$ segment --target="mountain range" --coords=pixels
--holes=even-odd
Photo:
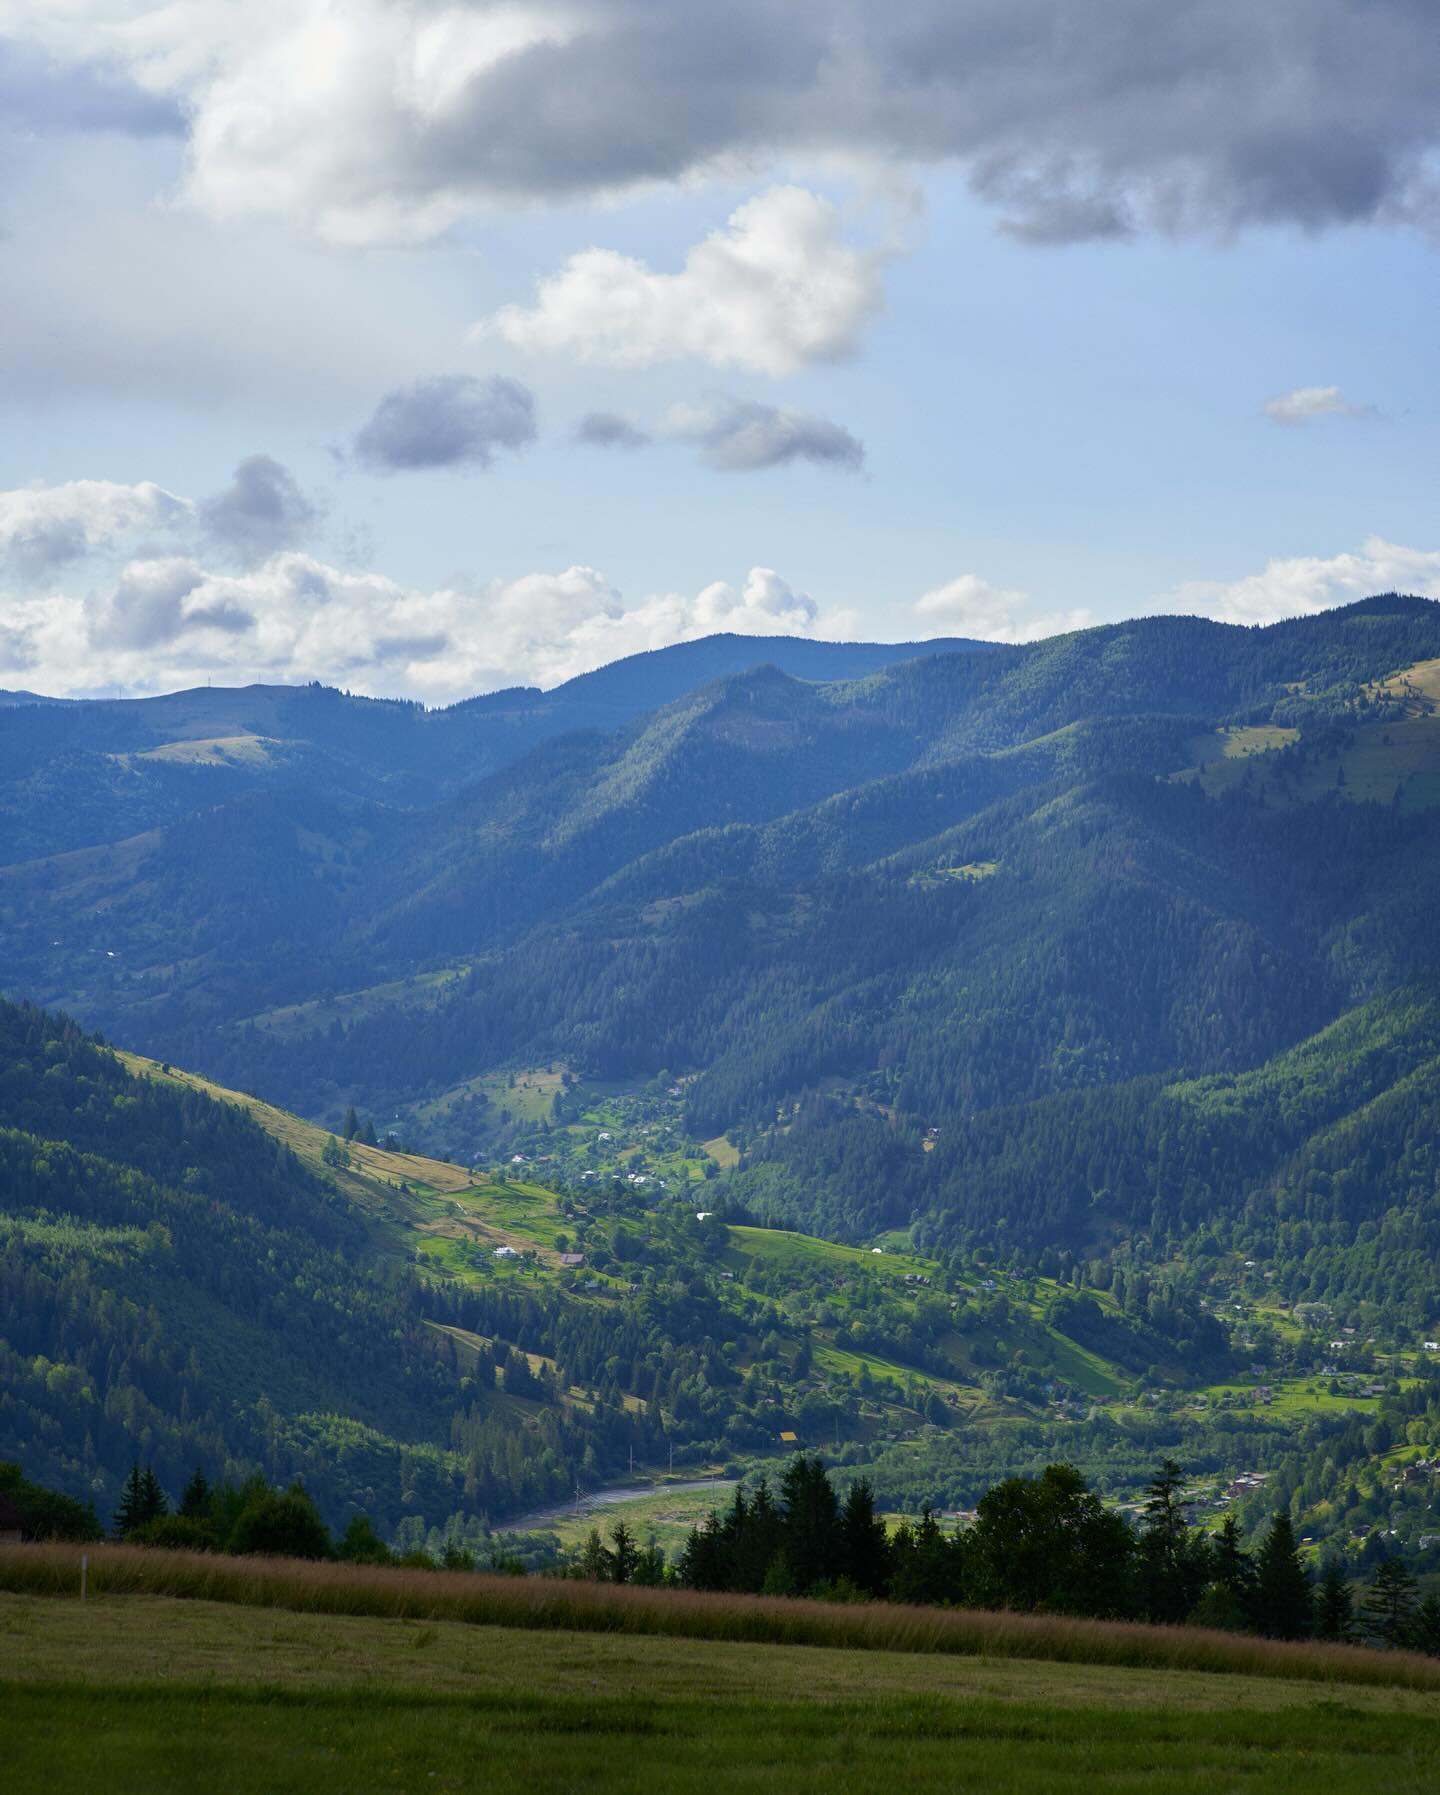
[[[6,708],[2,932],[7,1007],[0,1143],[7,1165],[4,1449],[39,1441],[54,1479],[78,1494],[115,1489],[139,1440],[175,1479],[189,1460],[307,1478],[335,1517],[365,1506],[386,1526],[509,1513],[666,1449],[705,1464],[772,1449],[785,1422],[868,1468],[889,1501],[973,1498],[977,1478],[1063,1447],[1112,1488],[1161,1444],[1228,1471],[1268,1463],[1318,1515],[1364,1510],[1347,1470],[1384,1449],[1335,1396],[1305,1385],[1315,1439],[1264,1419],[1230,1424],[1228,1376],[1249,1359],[1269,1378],[1422,1372],[1440,1322],[1439,985],[1434,896],[1440,859],[1440,604],[1389,594],[1263,630],[1157,617],[1025,645],[869,646],[720,638],[625,661],[551,693],[502,693],[439,712],[305,687]]]

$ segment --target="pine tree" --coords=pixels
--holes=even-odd
[[[125,1539],[138,1528],[165,1515],[168,1509],[167,1501],[152,1467],[147,1466],[143,1472],[137,1463],[133,1465],[115,1512],[113,1528],[117,1537]]]
[[[1255,1573],[1252,1560],[1243,1548],[1238,1522],[1233,1514],[1226,1514],[1213,1542],[1211,1553],[1211,1574],[1214,1581],[1222,1586],[1233,1596],[1243,1602],[1252,1587]]]
[[[144,1520],[148,1522],[162,1517],[168,1513],[168,1502],[152,1466],[147,1466],[142,1474],[141,1483],[142,1500],[145,1510]]]
[[[1250,1606],[1255,1627],[1269,1637],[1297,1639],[1308,1636],[1313,1626],[1313,1606],[1308,1577],[1300,1556],[1289,1514],[1283,1510],[1276,1513],[1258,1554]]]
[[[1440,1597],[1431,1594],[1419,1603],[1407,1626],[1405,1642],[1410,1648],[1435,1656],[1440,1656]]]
[[[113,1531],[117,1537],[123,1539],[142,1523],[142,1478],[139,1466],[136,1462],[127,1478],[113,1517]]]
[[[1417,1578],[1399,1558],[1393,1557],[1384,1561],[1377,1570],[1362,1605],[1362,1615],[1367,1629],[1389,1646],[1396,1647],[1404,1643],[1415,1604],[1417,1589]]]
[[[197,1467],[182,1495],[178,1511],[184,1518],[203,1519],[209,1512],[212,1496],[211,1487],[201,1470]]]
[[[1173,1624],[1185,1618],[1200,1597],[1207,1576],[1206,1556],[1193,1541],[1180,1497],[1183,1479],[1179,1464],[1166,1457],[1150,1482],[1138,1557],[1138,1570],[1143,1602],[1150,1621]]]
[[[1315,1631],[1317,1637],[1326,1641],[1343,1642],[1351,1640],[1356,1636],[1352,1594],[1343,1564],[1337,1557],[1329,1556],[1324,1562],[1317,1591]]]
[[[344,1139],[348,1142],[356,1138],[360,1130],[360,1124],[356,1110],[352,1104],[347,1110],[343,1130]]]
[[[841,1572],[840,1556],[841,1544],[838,1503],[820,1456],[809,1457],[802,1453],[790,1462],[783,1475],[781,1490],[785,1512],[784,1529],[785,1556],[796,1590],[802,1593],[820,1583],[829,1581]]]
[[[606,1554],[610,1579],[616,1583],[623,1584],[633,1581],[640,1554],[635,1538],[622,1519],[618,1520],[610,1529],[611,1547]]]
[[[871,1485],[865,1479],[857,1479],[851,1485],[841,1512],[840,1523],[845,1576],[859,1589],[871,1595],[880,1596],[885,1592],[889,1571],[889,1554],[884,1522],[876,1513]]]

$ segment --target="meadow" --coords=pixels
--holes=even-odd
[[[263,1593],[313,1601],[312,1571],[280,1564],[236,1566],[230,1602],[143,1593],[144,1583],[178,1582],[177,1555],[154,1554],[151,1574],[140,1574],[143,1553],[103,1549],[92,1554],[95,1592],[83,1604],[53,1578],[76,1567],[29,1547],[0,1557],[0,1585],[51,1582],[55,1593],[0,1593],[0,1751],[9,1787],[61,1795],[102,1787],[119,1795],[189,1790],[290,1792],[393,1791],[710,1790],[865,1791],[882,1787],[1027,1795],[1074,1788],[1322,1795],[1369,1788],[1418,1795],[1440,1776],[1440,1668],[1399,1657],[1190,1636],[1211,1669],[1054,1659],[1050,1651],[1100,1637],[1083,1623],[1043,1622],[1027,1636],[1038,1657],[1008,1656],[1006,1616],[945,1618],[996,1623],[986,1645],[964,1652],[892,1648],[903,1622],[890,1610],[863,1647],[839,1631],[828,1647],[574,1627],[577,1616],[637,1619],[628,1591],[593,1590],[581,1607],[533,1602],[520,1624],[471,1625],[436,1613],[358,1615],[249,1604]],[[436,1608],[445,1591],[472,1607],[479,1579],[421,1575]],[[391,1574],[390,1602],[418,1606],[416,1579]],[[680,1601],[674,1618],[691,1626],[706,1604]],[[352,1591],[372,1584],[367,1574],[349,1572]],[[801,1621],[815,1604],[784,1603]]]

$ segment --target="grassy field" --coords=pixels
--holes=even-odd
[[[1440,804],[1440,717],[1431,712],[1440,683],[1436,662],[1422,664],[1386,684],[1386,695],[1409,700],[1409,715],[1356,727],[1346,745],[1334,755],[1287,767],[1284,779],[1272,751],[1298,740],[1298,731],[1274,727],[1228,728],[1198,736],[1189,743],[1195,765],[1174,777],[1180,780],[1197,780],[1212,797],[1241,785],[1275,805],[1314,802],[1335,793],[1353,801],[1397,802],[1408,811]]]
[[[1419,1795],[1440,1777],[1440,1694],[1381,1683],[1338,1685],[1288,1678],[1068,1663],[467,1625],[441,1619],[343,1617],[134,1595],[93,1598],[0,1594],[0,1757],[9,1789],[156,1795],[195,1789],[317,1795],[476,1789],[489,1792],[775,1790],[831,1795],[882,1789],[1036,1795],[1073,1789],[1328,1795],[1370,1790]]]
[[[582,1547],[593,1528],[604,1534],[618,1521],[622,1521],[642,1543],[654,1537],[672,1563],[682,1549],[691,1529],[705,1520],[712,1510],[725,1508],[734,1487],[732,1480],[718,1479],[701,1490],[663,1491],[583,1510],[580,1514],[562,1511],[546,1522],[542,1531],[556,1534],[563,1550]],[[505,1523],[507,1531],[515,1523]]]
[[[775,1263],[800,1262],[840,1269],[868,1269],[897,1278],[906,1274],[929,1275],[934,1269],[933,1263],[904,1253],[883,1252],[877,1253],[865,1248],[847,1246],[784,1230],[732,1225],[729,1230],[732,1248],[725,1261],[736,1269],[742,1269],[746,1258],[760,1258]]]

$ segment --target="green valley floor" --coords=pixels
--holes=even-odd
[[[139,1595],[78,1599],[0,1594],[0,1757],[8,1790],[56,1795],[167,1795],[183,1791],[377,1795],[393,1792],[707,1791],[984,1791],[986,1795],[1046,1795],[1068,1790],[1323,1795],[1428,1795],[1440,1782],[1440,1694],[1380,1686],[1341,1686],[1234,1675],[538,1630],[308,1614]]]

